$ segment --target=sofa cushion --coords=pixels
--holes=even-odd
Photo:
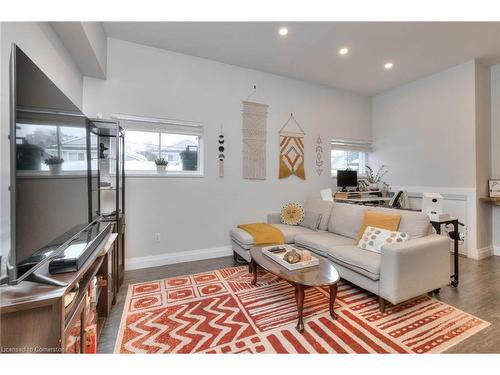
[[[304,234],[315,234],[319,233],[315,231],[304,227],[298,226],[293,226],[282,224],[271,224],[275,227],[281,230],[283,234],[285,241],[286,244],[291,244],[295,242],[295,239],[297,235]]]
[[[254,243],[254,240],[251,234],[240,228],[232,228],[230,232],[231,239],[235,241],[241,246],[244,248],[248,249],[252,247]]]
[[[329,232],[333,233],[353,239],[357,239],[357,235],[364,218],[364,214],[367,209],[365,206],[343,203],[334,203],[328,227]]]
[[[318,232],[312,230],[304,227],[298,226],[293,226],[282,224],[270,224],[274,227],[278,229],[282,232],[284,237],[285,243],[290,244],[294,243],[296,235],[303,234],[317,234]],[[249,233],[242,229],[238,228],[233,228],[230,232],[231,239],[237,242],[241,246],[248,249],[254,246],[254,241],[253,237]]]
[[[313,212],[322,215],[320,223],[318,229],[321,230],[326,231],[328,227],[329,222],[333,204],[333,202],[323,200],[319,198],[309,198],[304,205],[304,210],[307,214],[307,212]]]
[[[371,210],[378,211],[393,214],[397,214],[401,215],[401,220],[399,226],[398,231],[407,233],[411,238],[415,238],[422,237],[426,236],[430,234],[430,220],[427,214],[417,211],[401,210],[379,207],[374,207],[369,209]]]
[[[335,246],[350,245],[355,245],[356,241],[352,239],[342,236],[327,232],[317,232],[313,234],[300,234],[295,237],[295,244],[302,247],[321,255],[325,255],[328,249]]]
[[[354,245],[349,245],[347,246],[333,246],[326,250],[326,257],[334,262],[361,274],[373,280],[379,280],[380,276],[380,272],[381,254],[361,249]]]

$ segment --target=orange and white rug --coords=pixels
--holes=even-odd
[[[247,267],[233,267],[209,272],[131,285],[130,284],[115,349],[115,353],[434,353],[443,351],[487,327],[489,323],[426,295],[421,296],[401,304],[388,307],[383,314],[378,311],[378,297],[349,283],[341,281],[335,306],[337,320],[332,320],[328,312],[328,290],[321,288],[306,288],[304,311],[305,331],[301,334],[295,330],[297,315],[293,286],[264,271],[259,271],[257,286],[250,285],[251,277]]]

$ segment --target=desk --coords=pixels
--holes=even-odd
[[[391,198],[385,197],[381,197],[373,196],[369,197],[367,196],[368,197],[352,198],[334,198],[335,201],[342,202],[351,203],[362,204],[369,203],[384,202],[388,202],[392,199]]]
[[[452,224],[454,227],[455,236],[454,241],[454,274],[450,276],[452,279],[451,284],[453,287],[457,287],[459,283],[459,237],[459,222],[457,218],[450,218],[445,220],[439,221],[431,221],[431,225],[433,226],[437,233],[437,234],[441,234],[441,225]]]

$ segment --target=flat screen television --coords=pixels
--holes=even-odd
[[[357,171],[353,170],[338,170],[337,173],[337,185],[338,187],[342,187],[343,190],[348,187],[357,187],[358,183],[357,175]]]
[[[10,148],[11,240],[7,265],[7,278],[9,284],[16,284],[23,280],[37,281],[35,272],[48,265],[49,261],[62,252],[72,239],[84,230],[95,219],[89,210],[89,176],[87,143],[86,118],[78,108],[37,66],[18,46],[12,45],[10,68]],[[49,159],[54,162],[56,157],[63,159],[62,164],[49,165]]]

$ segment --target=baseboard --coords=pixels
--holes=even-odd
[[[500,246],[494,246],[493,249],[493,254],[496,256],[500,256]]]
[[[125,270],[132,270],[159,266],[207,259],[227,256],[232,255],[232,250],[231,246],[225,246],[223,247],[209,248],[196,250],[172,253],[141,257],[129,258],[125,259]]]
[[[478,260],[480,260],[494,255],[494,250],[493,246],[489,246],[485,247],[478,249],[469,256],[472,258]]]

